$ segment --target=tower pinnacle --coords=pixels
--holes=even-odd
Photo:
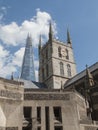
[[[51,22],[50,21],[49,32],[49,41],[52,41],[53,35]]]
[[[86,64],[86,82],[89,87],[94,86],[95,82],[94,84],[94,81],[93,77],[89,70],[88,66]]]
[[[68,28],[67,29],[67,43],[70,44],[72,43],[70,36],[70,34]]]
[[[41,43],[41,36],[40,34],[39,41],[39,50],[40,50],[42,46]]]
[[[34,64],[34,58],[33,60],[34,55],[32,45],[32,39],[30,35],[31,34],[28,34],[26,42],[26,45],[23,59],[22,69],[21,74],[21,78],[26,80],[35,81],[35,77]]]

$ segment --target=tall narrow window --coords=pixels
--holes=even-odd
[[[67,71],[68,77],[71,77],[71,68],[70,64],[67,64]]]
[[[37,130],[41,130],[41,127],[38,127]]]
[[[66,51],[66,59],[69,59],[69,52],[67,48]]]
[[[55,107],[53,108],[54,114],[54,119],[55,123],[61,123],[62,121],[61,111],[61,107]]]
[[[49,74],[49,68],[47,63],[46,68],[46,75],[48,78]]]
[[[62,126],[56,126],[55,125],[54,130],[63,130]]]
[[[44,64],[44,58],[45,60],[44,55],[42,51],[41,56],[42,64]]]
[[[44,81],[44,68],[42,68],[42,78]]]
[[[25,107],[23,108],[24,116],[25,120],[27,120],[29,124],[28,125],[28,130],[31,130],[32,128],[32,124],[33,126],[32,121],[32,117],[31,119],[32,115],[31,116],[32,112],[32,107]],[[25,127],[23,127],[23,130],[25,130]]]
[[[41,107],[37,107],[37,119],[38,123],[41,123]]]
[[[62,57],[61,51],[61,47],[58,47],[58,56],[61,57]]]
[[[50,124],[49,119],[50,121],[49,116],[49,107],[45,107],[45,115],[46,121],[45,119],[46,123],[45,122],[46,126],[46,130],[50,130]]]
[[[24,117],[28,119],[32,118],[31,117],[31,113],[32,109],[31,107],[24,107],[23,109],[24,113]]]
[[[48,59],[48,49],[46,49],[46,59]]]
[[[62,62],[60,62],[60,75],[63,76],[64,76],[64,66]]]

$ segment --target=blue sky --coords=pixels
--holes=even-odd
[[[82,71],[85,67],[86,63],[89,66],[93,64],[98,61],[98,50],[97,52],[98,43],[98,0],[93,0],[95,1],[89,0],[57,0],[0,0],[0,54],[1,55],[0,62],[0,76],[7,77],[12,74],[12,70],[15,74],[18,72],[17,76],[18,75],[20,70],[22,57],[24,49],[25,44],[25,40],[28,32],[32,34],[33,43],[35,48],[35,53],[37,49],[38,39],[40,32],[41,32],[44,38],[43,39],[43,43],[47,38],[48,28],[48,24],[51,19],[53,22],[54,34],[62,41],[66,42],[66,33],[67,27],[69,28],[73,46],[75,56],[75,60],[77,64],[77,70],[78,72]],[[37,76],[38,61],[37,57],[35,54],[36,74]],[[40,25],[43,23],[44,28],[46,29],[40,28]]]

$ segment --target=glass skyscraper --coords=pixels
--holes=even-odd
[[[30,35],[27,36],[27,37],[25,50],[23,60],[21,73],[21,77],[19,78],[32,81],[35,81],[35,77],[34,64],[34,55],[32,45],[32,39]]]

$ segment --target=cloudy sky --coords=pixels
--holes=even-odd
[[[48,32],[48,26],[50,21],[52,21],[54,33],[55,37],[59,38],[60,40],[65,42],[67,38],[66,37],[66,32],[67,28],[69,28],[73,46],[75,56],[75,60],[77,64],[77,70],[78,72],[82,71],[85,67],[86,63],[89,66],[93,64],[98,61],[98,53],[97,49],[98,45],[98,0],[73,0],[20,0],[0,0],[0,77],[4,77],[9,78],[12,72],[13,72],[15,77],[19,76],[21,71],[21,67],[24,50],[26,37],[27,37],[28,31],[32,36],[32,40],[34,48],[35,55],[34,56],[35,65],[36,73],[36,77],[37,79],[38,59],[37,53],[38,39],[40,34],[42,34],[43,38],[43,45],[46,40],[47,40]]]

